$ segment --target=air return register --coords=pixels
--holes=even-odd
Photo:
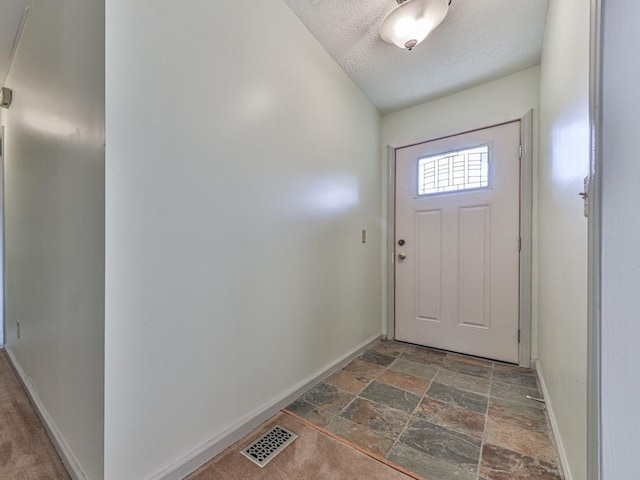
[[[299,436],[278,425],[276,425],[255,441],[242,450],[241,453],[260,467],[264,467],[276,456],[295,440]]]

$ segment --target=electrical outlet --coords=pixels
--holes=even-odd
[[[17,338],[20,339],[21,334],[20,321],[18,321],[17,320],[16,325]]]

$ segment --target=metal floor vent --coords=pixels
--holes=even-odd
[[[255,441],[243,449],[241,453],[256,464],[262,468],[267,464],[299,436],[278,425],[271,429]]]

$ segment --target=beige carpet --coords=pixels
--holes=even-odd
[[[325,480],[413,480],[413,478],[361,452],[323,432],[286,414],[280,413],[255,431],[189,476],[186,480]],[[241,449],[261,435],[276,423],[299,435],[297,439],[262,469],[247,459],[240,453]]]
[[[41,422],[8,361],[4,351],[0,351],[0,480],[68,480],[69,478]]]

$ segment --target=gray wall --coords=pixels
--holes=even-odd
[[[104,1],[40,0],[33,3],[20,46],[7,82],[14,92],[14,103],[4,116],[6,140],[6,284],[7,316],[6,347],[74,469],[92,480],[103,479],[104,282]],[[16,324],[21,323],[21,339],[17,338]]]

